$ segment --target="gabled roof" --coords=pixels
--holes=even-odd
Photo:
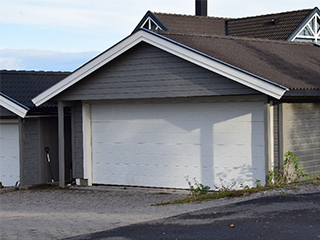
[[[312,11],[312,9],[303,10],[287,12],[272,14],[250,17],[235,19],[230,19],[227,21],[228,29],[228,35],[244,37],[261,38],[276,40],[281,40],[285,41],[294,31],[301,23]]]
[[[291,34],[286,40],[289,41],[301,41],[301,40],[310,38],[312,41],[320,43],[320,11],[316,6],[309,14],[300,24]]]
[[[222,18],[198,16],[158,13],[152,13],[149,10],[134,30],[134,32],[143,27],[152,30],[162,30],[174,33],[212,35],[226,35],[244,37],[261,38],[265,39],[289,41],[294,40],[294,37],[299,33],[304,22],[309,21],[313,14],[318,13],[319,15],[319,10],[316,6],[314,9],[309,9],[264,15],[242,18]],[[145,22],[148,18],[153,20],[157,25],[161,26],[159,29],[146,27]]]
[[[320,90],[320,47],[311,43],[304,43],[280,41],[259,39],[224,36],[207,36],[192,34],[173,34],[166,32],[157,32],[164,36],[200,52],[206,54],[245,71],[246,71],[292,90]]]
[[[150,18],[157,24],[162,28],[160,30],[168,31],[176,33],[187,33],[206,34],[210,35],[214,34],[225,35],[225,18],[207,17],[202,16],[184,15],[175,14],[159,13],[148,11],[142,19],[138,24],[134,30],[133,33],[144,27],[145,29],[145,21]],[[152,29],[151,27],[146,29]],[[159,30],[158,28],[153,30]]]
[[[154,13],[154,14],[167,28],[169,32],[189,34],[189,33],[193,33],[207,35],[215,35],[213,34],[221,35],[225,35],[225,18],[209,17],[202,16],[180,15],[176,14]]]
[[[70,75],[33,99],[31,100],[38,106],[39,106],[73,85],[111,61],[136,45],[141,42],[145,42],[149,44],[172,54],[183,59],[216,73],[270,96],[280,99],[287,89],[286,88],[252,73],[234,66],[217,58],[213,55],[209,55],[205,52],[201,52],[201,49],[192,48],[193,44],[185,44],[174,37],[178,35],[163,36],[145,29],[140,29],[140,30],[131,35],[81,67]],[[192,41],[198,41],[198,39],[194,39],[184,36],[184,40],[189,39]]]
[[[54,72],[32,71],[16,71],[0,70],[0,84],[1,100],[0,104],[4,107],[20,116],[22,116],[16,112],[14,104],[26,110],[28,110],[36,106],[30,100],[42,92],[56,83],[70,74],[70,72]],[[9,104],[10,101],[13,104]]]

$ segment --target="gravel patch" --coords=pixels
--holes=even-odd
[[[188,191],[180,190],[155,189],[149,188],[129,188],[104,186],[84,187],[72,187],[68,189],[33,189],[14,191],[4,191],[0,190],[0,222],[1,239],[59,239],[106,230],[132,224],[171,217],[177,215],[207,208],[223,206],[229,204],[261,197],[282,194],[296,194],[320,192],[320,181],[312,183],[290,185],[282,189],[277,189],[259,193],[244,197],[229,199],[220,199],[207,202],[156,206],[150,206],[153,204],[180,199],[188,196]]]

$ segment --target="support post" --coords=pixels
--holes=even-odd
[[[83,103],[82,111],[83,125],[83,157],[84,175],[84,179],[87,179],[88,186],[92,186],[93,179],[92,174],[92,160],[91,153],[92,155],[91,144],[91,111],[90,104]]]
[[[58,104],[58,131],[59,151],[59,186],[60,188],[64,188],[65,186],[65,145],[64,126],[64,106],[63,102],[59,101]]]

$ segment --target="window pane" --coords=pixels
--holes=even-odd
[[[315,21],[316,17],[315,17],[310,21],[309,26],[315,33]]]
[[[302,32],[298,35],[301,36],[313,36],[313,35],[308,25],[301,31]]]

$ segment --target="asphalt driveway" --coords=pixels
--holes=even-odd
[[[139,239],[204,239],[208,240],[215,239],[264,239],[283,240],[320,239],[320,193],[314,194],[288,195],[273,196],[262,198],[231,204],[225,206],[210,208],[160,220],[139,224],[132,225],[106,231],[80,236],[73,238],[68,238],[69,240],[96,239],[124,239],[128,240]]]

